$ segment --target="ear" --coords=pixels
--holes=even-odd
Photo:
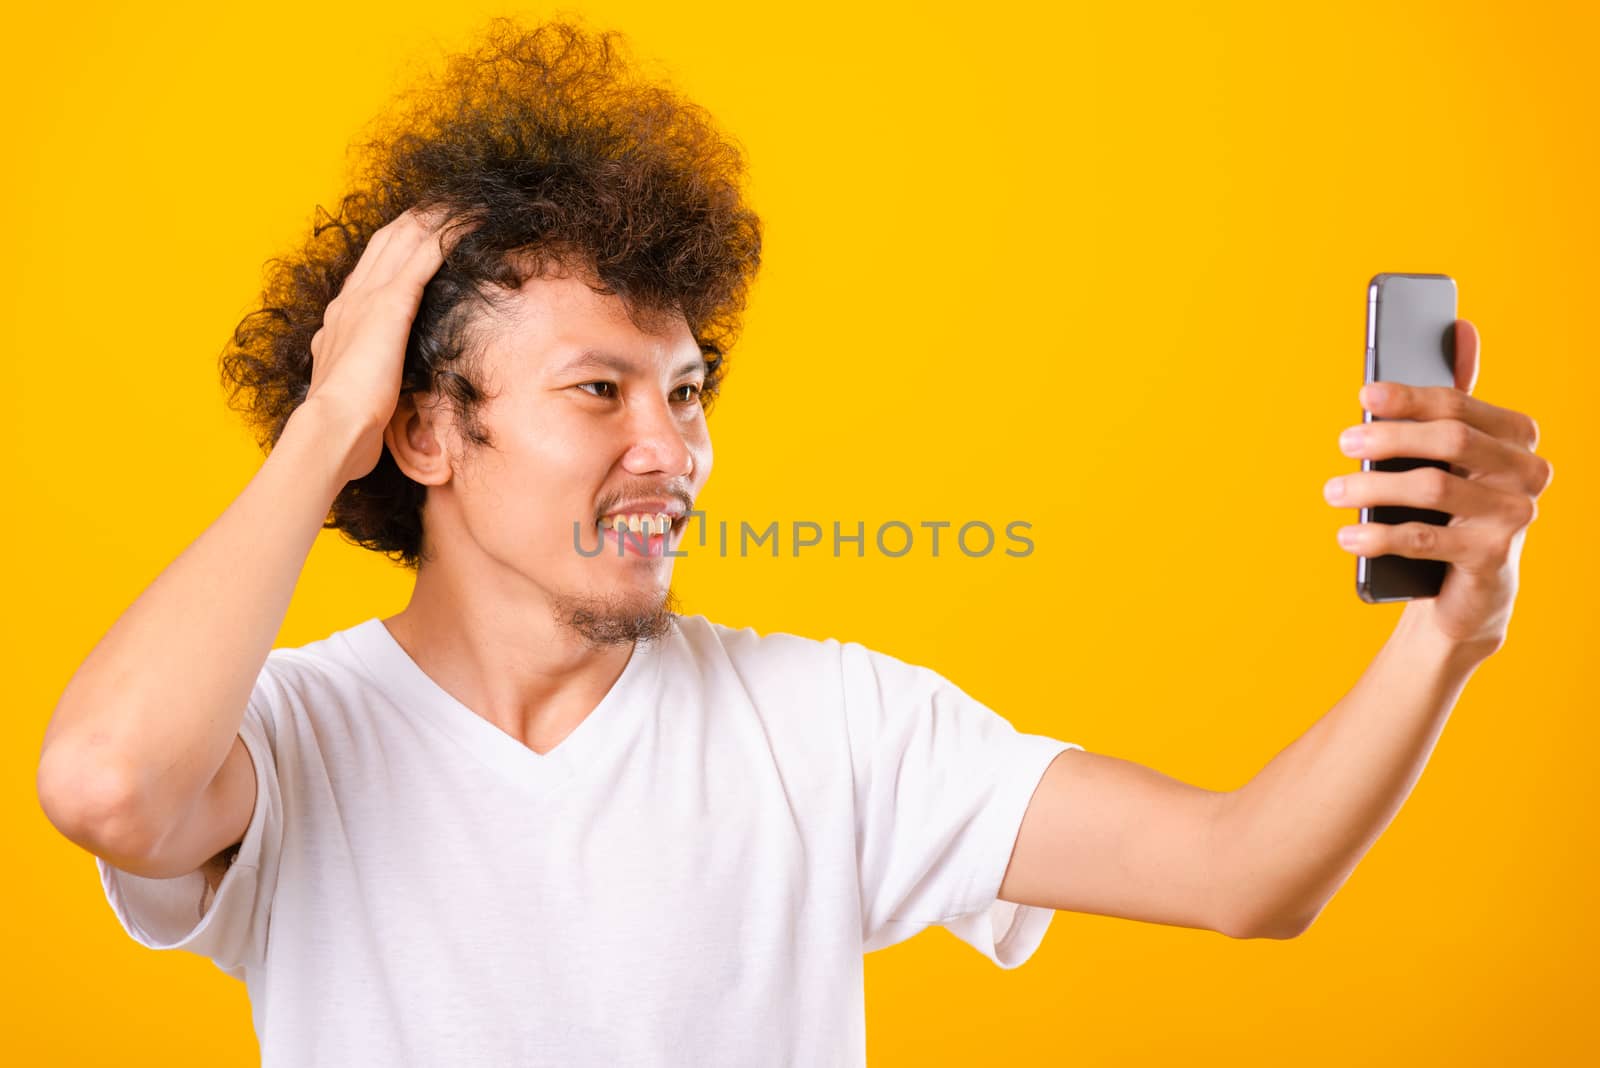
[[[452,473],[448,457],[443,447],[446,425],[443,408],[437,403],[437,397],[430,393],[408,393],[399,397],[396,408],[383,433],[384,442],[399,468],[412,480],[424,485],[441,485],[449,481]]]
[[[1455,326],[1454,386],[1459,390],[1471,394],[1477,379],[1479,367],[1480,339],[1476,326],[1466,319],[1457,319]]]

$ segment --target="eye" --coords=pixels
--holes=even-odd
[[[679,387],[674,392],[674,396],[685,391],[690,391],[687,396],[679,397],[679,400],[686,403],[697,400],[701,393],[701,388],[699,385],[690,383]]]
[[[615,396],[616,391],[616,387],[614,383],[606,381],[595,381],[578,384],[576,388],[582,389],[587,391],[590,387],[598,387],[611,392],[607,393],[592,393],[591,395],[603,398]]]

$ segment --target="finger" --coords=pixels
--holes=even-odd
[[[1435,510],[1463,518],[1486,519],[1509,524],[1530,521],[1529,512],[1535,506],[1528,496],[1495,488],[1480,480],[1469,480],[1431,466],[1424,466],[1401,472],[1366,471],[1339,476],[1325,484],[1325,499],[1336,506],[1350,508],[1397,506]]]
[[[1473,391],[1478,376],[1480,349],[1480,339],[1476,326],[1468,320],[1458,319],[1455,323],[1455,343],[1454,368],[1455,388],[1469,394]]]
[[[421,294],[430,279],[435,275],[445,259],[445,253],[437,237],[420,241],[401,264],[397,265],[391,277],[381,284],[388,287],[395,287],[401,289],[414,299],[420,300]]]
[[[352,291],[358,288],[375,288],[387,282],[393,275],[399,264],[404,262],[413,250],[433,228],[438,219],[439,209],[433,208],[423,210],[414,207],[406,210],[379,230],[373,239],[352,277],[360,272],[360,279],[348,286]],[[370,264],[361,271],[370,256]]]
[[[1452,387],[1407,385],[1388,381],[1370,383],[1363,387],[1359,395],[1362,406],[1376,418],[1424,420],[1454,419],[1471,425],[1493,436],[1530,451],[1537,447],[1538,427],[1532,418],[1523,413],[1489,404]]]
[[[1472,571],[1493,570],[1505,559],[1504,535],[1493,533],[1483,528],[1441,526],[1423,522],[1411,522],[1402,524],[1365,523],[1339,528],[1338,543],[1347,551],[1368,558],[1390,555],[1450,562]]]
[[[1543,458],[1457,420],[1444,419],[1424,422],[1382,420],[1350,427],[1340,435],[1340,448],[1346,455],[1365,459],[1420,458],[1450,461],[1463,473],[1473,474],[1489,484],[1508,491],[1538,494],[1548,485],[1550,465]]]
[[[392,235],[390,227],[386,225],[373,233],[359,256],[357,263],[341,286],[340,295],[353,292],[365,283],[373,264]]]
[[[407,292],[419,297],[427,282],[435,275],[449,252],[466,233],[474,229],[481,223],[479,219],[450,228],[449,234],[444,233],[449,220],[441,217],[428,222],[417,243],[403,261],[399,262],[389,278],[378,284],[403,286]]]

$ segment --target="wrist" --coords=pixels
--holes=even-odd
[[[311,472],[326,489],[330,502],[352,478],[351,469],[364,441],[373,432],[313,399],[301,404],[291,415],[272,451],[272,457],[284,452],[294,467]]]
[[[1433,598],[1420,598],[1408,602],[1394,631],[1394,639],[1408,646],[1412,658],[1468,674],[1502,647],[1505,639],[1503,635],[1467,640],[1456,638],[1446,633],[1438,624],[1435,616],[1436,606]]]

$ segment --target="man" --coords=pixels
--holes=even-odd
[[[1215,793],[1011,725],[937,674],[852,643],[733,629],[672,611],[670,571],[713,463],[706,413],[760,247],[754,218],[733,193],[737,159],[693,110],[651,89],[627,89],[609,44],[557,23],[525,35],[498,23],[497,38],[374,146],[378,180],[347,200],[338,223],[273,282],[262,314],[243,323],[227,365],[274,448],[248,488],[120,618],[68,684],[47,733],[38,776],[43,808],[65,835],[94,853],[116,916],[143,945],[198,951],[248,983],[264,1064],[834,1064],[863,1062],[862,954],[941,923],[1003,968],[1024,962],[1059,908],[1214,930],[1235,937],[1293,937],[1314,919],[1407,796],[1468,676],[1506,638],[1522,538],[1550,474],[1530,418],[1471,399],[1478,334],[1461,322],[1456,388],[1364,390],[1376,422],[1348,454],[1447,459],[1454,470],[1349,475],[1336,505],[1407,504],[1452,512],[1449,528],[1362,528],[1348,549],[1449,560],[1441,595],[1407,605],[1394,636],[1349,695],[1241,789]],[[333,527],[418,569],[410,605],[294,649],[271,649],[306,554],[331,510]]]

